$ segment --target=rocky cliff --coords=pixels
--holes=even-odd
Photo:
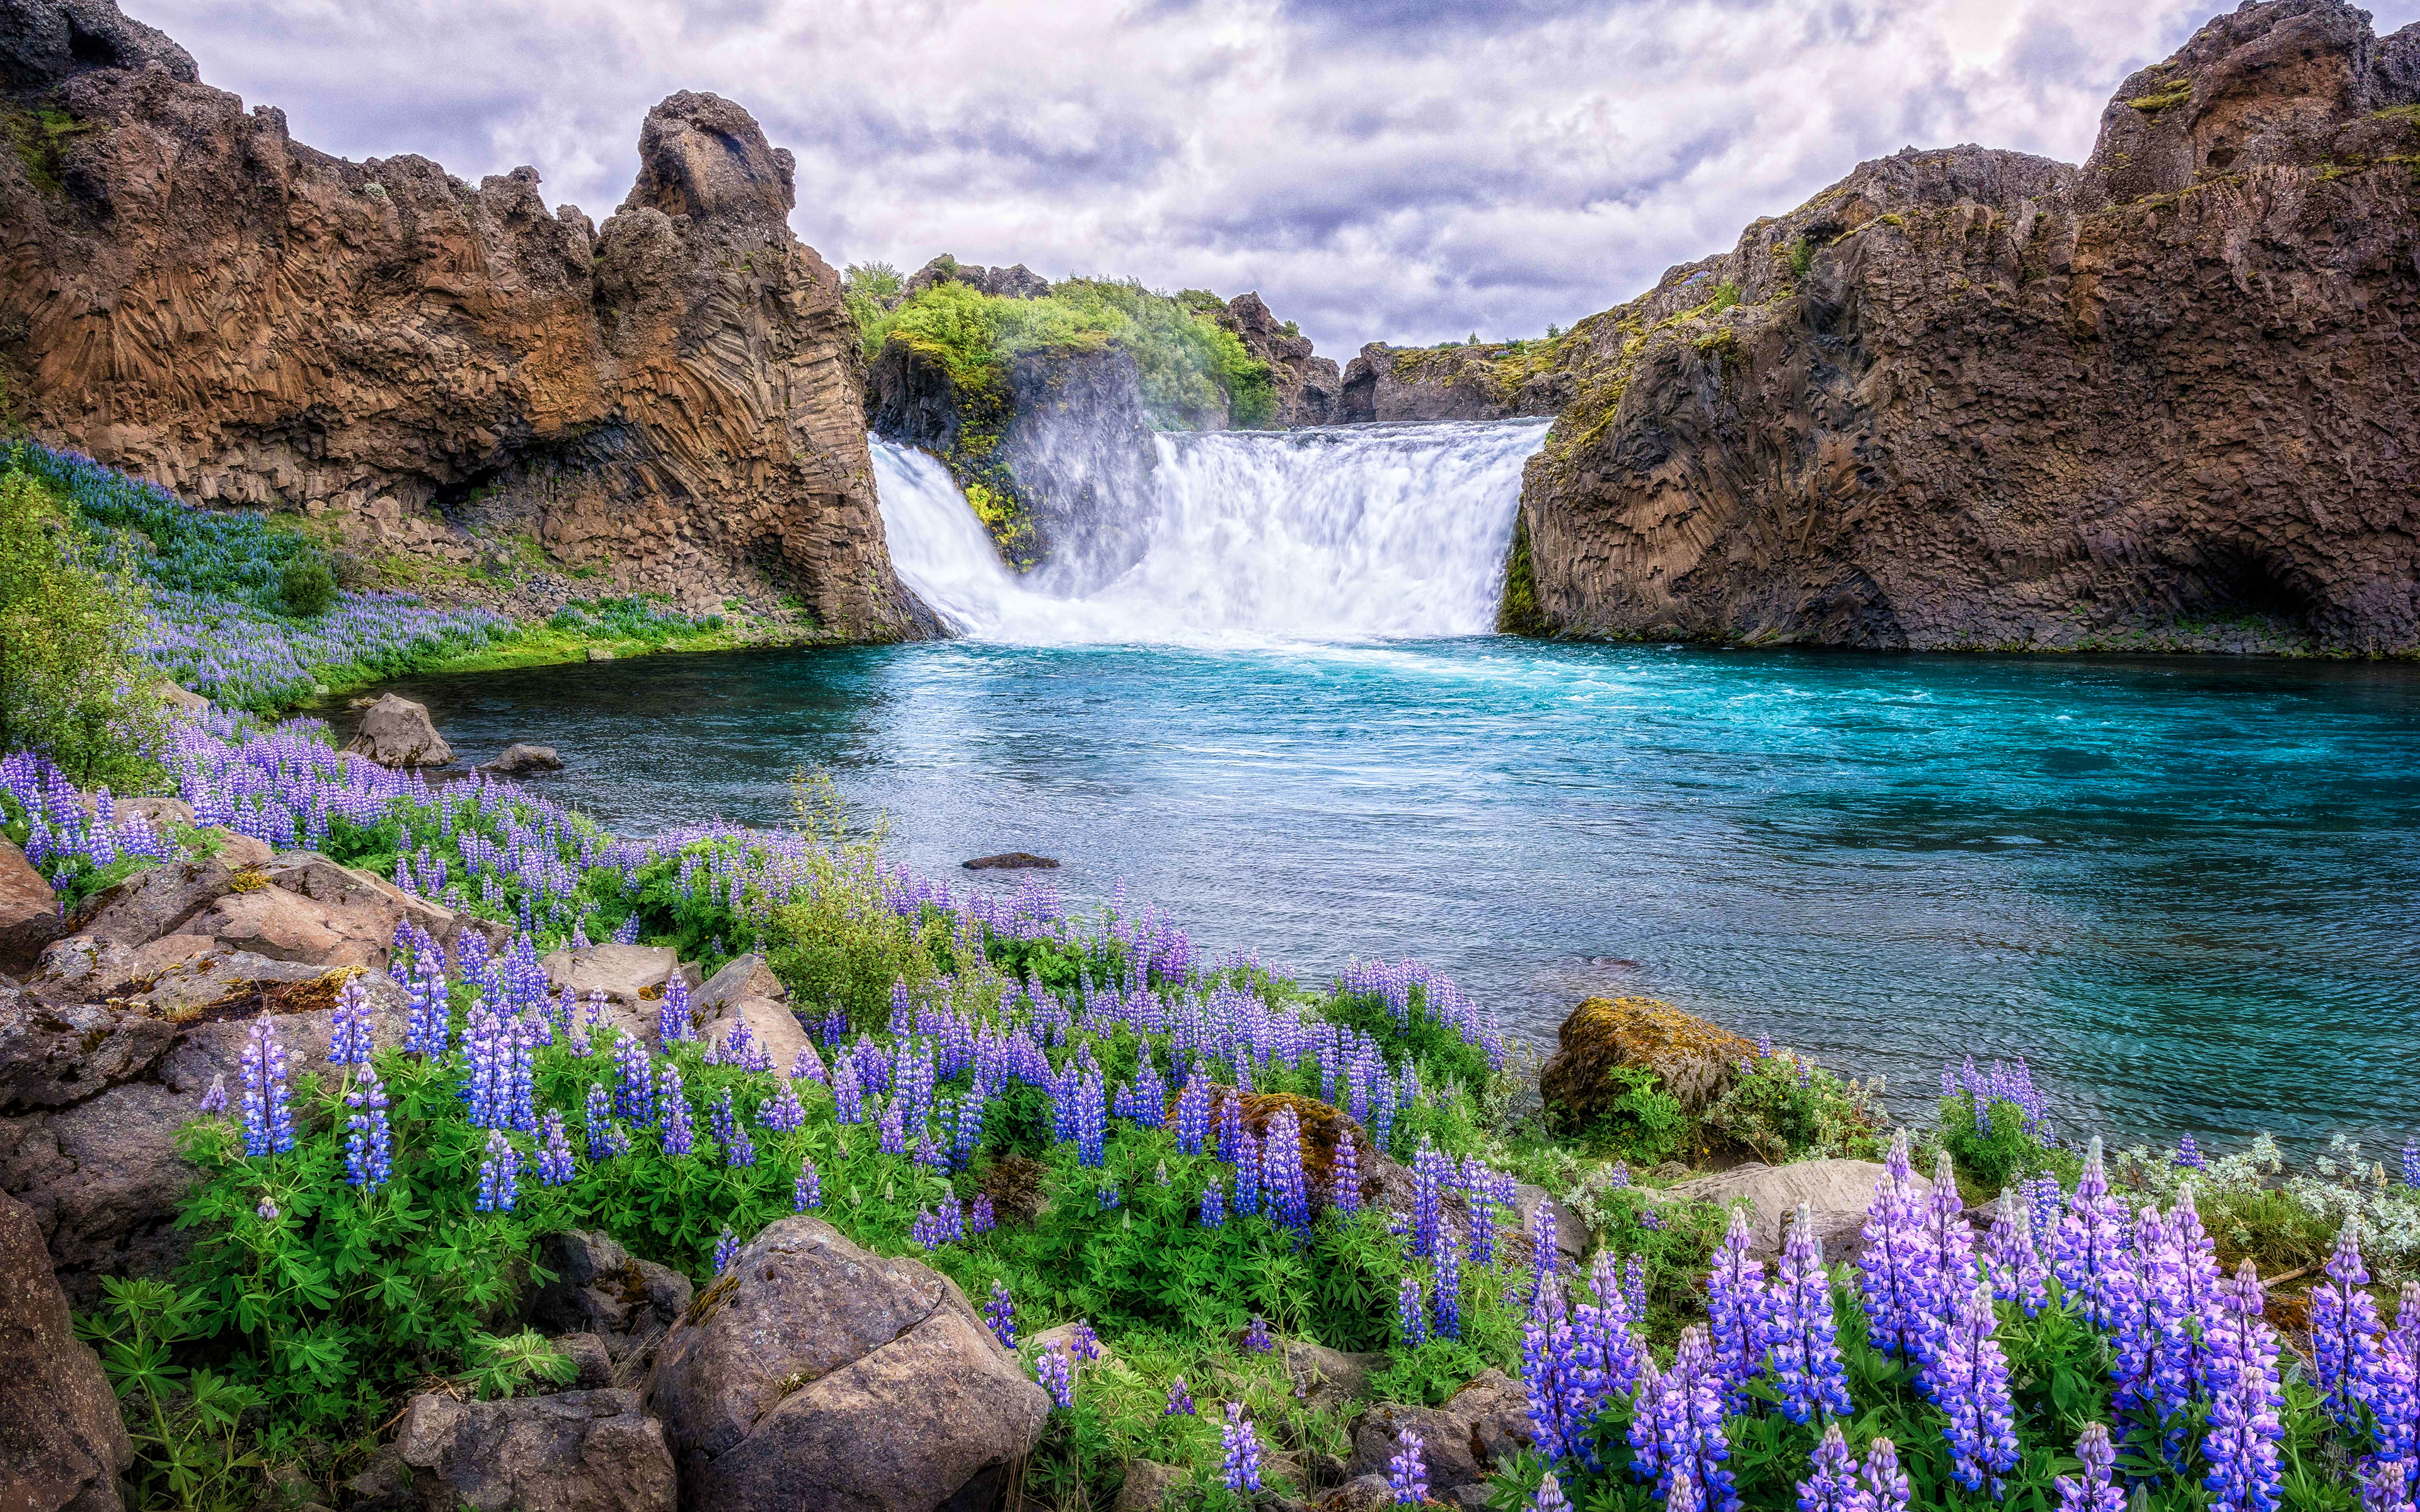
[[[1248,292],[1230,300],[1218,323],[1237,336],[1248,353],[1268,366],[1276,405],[1274,424],[1281,427],[1327,424],[1337,419],[1336,407],[1342,378],[1334,360],[1315,356],[1311,340],[1301,335],[1291,322],[1280,323],[1257,292]]]
[[[0,368],[34,433],[167,484],[191,500],[302,512],[366,562],[468,561],[499,540],[624,589],[664,591],[692,605],[795,595],[825,630],[861,639],[916,634],[929,620],[894,580],[874,501],[857,344],[832,270],[788,231],[793,164],[740,106],[706,94],[675,94],[645,118],[636,186],[600,230],[574,207],[547,209],[532,168],[467,184],[418,156],[351,163],[290,141],[282,114],[204,85],[183,50],[100,0],[0,0],[0,81],[13,151],[0,153]]]
[[[1554,363],[1571,396],[1528,474],[1506,602],[1507,628],[1590,636],[1822,642],[1891,648],[2221,646],[2408,654],[2420,649],[2420,26],[2378,40],[2364,12],[2334,0],[2274,0],[2213,19],[2172,58],[2128,78],[2103,115],[2098,146],[2082,168],[1972,146],[1872,161],[1791,214],[1749,226],[1732,252],[1672,270],[1652,292],[1585,322],[1559,344]]]
[[[1521,342],[1401,349],[1383,343],[1367,343],[1342,371],[1335,418],[1341,423],[1487,420],[1555,414],[1572,395],[1567,372],[1555,361],[1560,348],[1557,341]]]

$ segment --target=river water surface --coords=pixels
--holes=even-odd
[[[1653,995],[1860,1073],[1885,1072],[1901,1109],[1920,1107],[1947,1057],[2026,1054],[2068,1120],[2132,1138],[2357,1135],[2399,1143],[2420,1124],[2420,668],[2196,658],[1877,655],[1534,643],[1484,635],[1501,548],[1533,429],[1499,425],[1165,443],[1154,548],[1124,582],[1083,602],[1047,601],[1005,577],[938,467],[885,449],[882,508],[904,577],[970,638],[914,646],[674,656],[401,683],[469,759],[523,738],[559,746],[568,766],[535,785],[628,833],[703,817],[780,822],[794,770],[825,767],[864,814],[887,814],[896,857],[972,887],[1006,884],[955,870],[963,858],[1014,849],[1056,856],[1071,902],[1106,898],[1118,884],[1175,914],[1201,945],[1319,974],[1356,955],[1412,956],[1445,969],[1536,1044],[1588,993]]]

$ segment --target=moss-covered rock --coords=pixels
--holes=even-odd
[[[1539,1084],[1549,1119],[1559,1128],[1577,1131],[1602,1126],[1622,1100],[1637,1091],[1637,1078],[1616,1074],[1625,1069],[1644,1073],[1653,1088],[1693,1115],[1714,1103],[1728,1088],[1739,1062],[1757,1054],[1754,1043],[1661,1001],[1643,997],[1592,998],[1583,1001],[1559,1027],[1558,1051],[1542,1068]]]

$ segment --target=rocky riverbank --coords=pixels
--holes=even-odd
[[[1558,345],[1553,366],[1571,395],[1527,478],[1506,625],[1533,633],[1923,649],[2239,648],[2407,655],[2420,648],[2420,474],[2414,473],[2415,367],[2399,354],[2420,326],[2420,26],[2375,39],[2365,13],[2336,0],[2276,0],[2214,19],[2175,54],[2121,84],[2083,166],[1968,146],[1871,161],[1793,211],[1751,224],[1732,252],[1673,269],[1650,294],[1582,322]]]

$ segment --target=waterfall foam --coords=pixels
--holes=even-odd
[[[1493,628],[1502,565],[1516,514],[1523,464],[1546,435],[1543,421],[1365,425],[1158,437],[1156,509],[1140,561],[1109,583],[1080,596],[1056,596],[1007,571],[947,469],[925,453],[874,440],[878,505],[901,579],[956,630],[978,639],[1031,643],[1355,640],[1483,634]]]

